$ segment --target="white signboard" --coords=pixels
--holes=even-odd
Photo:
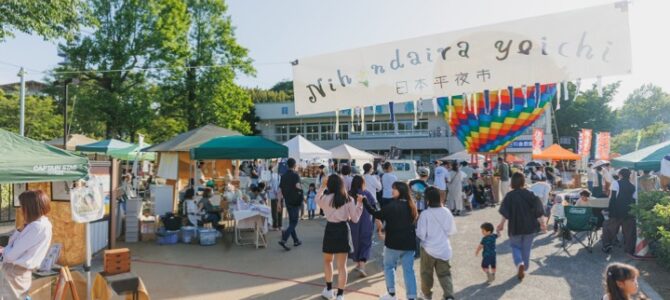
[[[631,51],[627,4],[623,2],[572,11],[536,17],[470,29],[421,37],[335,53],[298,59],[293,68],[296,114],[303,115],[359,107],[387,104],[391,101],[401,102],[501,89],[505,89],[509,86],[520,87],[537,83],[552,83],[583,78],[626,74],[631,72]]]

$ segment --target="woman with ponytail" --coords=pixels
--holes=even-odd
[[[415,227],[418,217],[418,213],[416,204],[411,196],[409,187],[406,183],[397,181],[392,184],[392,200],[380,210],[375,210],[370,204],[365,201],[363,203],[367,211],[378,220],[385,221],[385,230],[386,234],[384,242],[385,244],[383,256],[383,261],[385,278],[388,294],[381,297],[382,300],[392,300],[396,299],[395,279],[395,273],[398,262],[402,264],[407,295],[407,299],[416,299],[417,295],[417,291],[416,278],[414,270],[414,256],[416,249],[416,238]]]

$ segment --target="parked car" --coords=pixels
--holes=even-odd
[[[388,160],[393,166],[395,175],[397,176],[399,181],[408,181],[413,180],[418,178],[417,167],[416,161],[412,160]]]

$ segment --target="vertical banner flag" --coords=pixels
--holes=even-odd
[[[542,147],[544,143],[544,133],[542,129],[540,128],[534,128],[532,138],[533,136],[532,143],[532,154],[538,154],[542,152]]]
[[[596,159],[607,160],[611,159],[610,158],[610,133],[608,132],[600,132],[597,134],[596,141]]]
[[[579,155],[586,156],[590,156],[592,141],[592,130],[590,129],[582,129],[580,136],[581,140],[579,149],[580,151]]]
[[[485,90],[501,89],[509,86],[522,87],[521,96],[526,100],[534,97],[524,89],[537,83],[551,84],[563,81],[630,74],[632,69],[629,12],[626,2],[618,2],[466,29],[429,35],[332,53],[299,58],[293,65],[295,115],[306,115],[332,111],[339,107],[382,105],[390,101],[397,102],[465,94],[480,93]],[[525,101],[521,105],[529,106]]]

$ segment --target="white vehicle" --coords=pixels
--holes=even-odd
[[[399,181],[407,182],[419,178],[417,171],[417,166],[416,161],[412,160],[386,160],[392,164],[394,171],[393,171],[397,177]]]

